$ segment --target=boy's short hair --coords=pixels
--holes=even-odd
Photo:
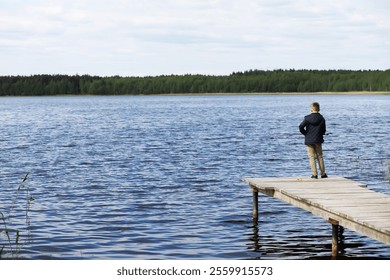
[[[311,105],[311,107],[312,111],[317,112],[321,111],[320,110],[320,106],[318,102],[313,102]]]

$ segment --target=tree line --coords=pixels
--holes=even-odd
[[[339,92],[362,91],[390,91],[390,69],[388,70],[275,70],[270,71],[256,70],[251,70],[243,72],[237,72],[224,76],[202,75],[171,75],[136,77],[124,77],[118,76],[104,77],[85,75],[42,75],[20,76],[0,76],[0,96],[28,96],[51,95],[135,95],[158,94],[215,93],[249,93],[310,92]]]

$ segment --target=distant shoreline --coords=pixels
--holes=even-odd
[[[330,71],[308,70],[276,70],[272,71],[254,70],[242,72],[235,72],[227,76],[193,75],[176,75],[148,77],[122,77],[118,76],[104,77],[84,75],[80,76],[56,75],[10,76],[0,76],[0,96],[37,96],[74,95],[162,95],[181,94],[232,95],[242,94],[246,95],[321,94],[390,94],[390,69],[385,71],[354,71],[340,70]]]
[[[368,92],[370,91],[354,91],[352,92],[268,92],[264,92],[242,93],[181,93],[159,94],[152,94],[155,96],[161,95],[164,96],[182,96],[186,95],[193,96],[200,96],[204,95],[215,96],[221,95],[219,96],[227,96],[232,95],[230,96],[247,95],[390,95],[390,92],[382,91]],[[144,94],[145,96],[150,95],[148,94]],[[136,96],[138,95],[133,95]]]
[[[269,96],[275,95],[273,96],[296,95],[390,95],[390,92],[382,91],[354,91],[350,92],[260,92],[238,93],[172,93],[150,94],[119,94],[115,95],[105,94],[101,95],[85,94],[66,94],[44,95],[8,95],[0,96],[0,98],[13,97],[17,98],[18,97],[78,97],[109,96],[169,96],[262,96],[260,95]]]

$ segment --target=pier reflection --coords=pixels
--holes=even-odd
[[[261,224],[255,219],[253,219],[253,224],[248,227],[248,243],[247,249],[251,252],[257,253],[253,258],[258,259],[263,258],[268,255],[271,260],[276,258],[283,259],[346,259],[346,248],[351,246],[351,244],[347,245],[345,242],[344,231],[344,227],[339,227],[339,234],[338,253],[337,257],[332,257],[331,251],[332,247],[332,238],[331,231],[329,231],[329,236],[322,235],[320,236],[306,234],[302,231],[291,232],[291,236],[283,236],[280,240],[276,240],[271,236],[267,236],[266,233],[261,234],[260,230]]]
[[[262,247],[260,243],[259,228],[258,222],[257,219],[253,219],[253,225],[251,228],[252,231],[249,239],[251,242],[250,247],[249,245],[248,249],[255,252],[260,252],[261,247]]]

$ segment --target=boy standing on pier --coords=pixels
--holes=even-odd
[[[319,113],[320,109],[320,106],[318,102],[313,102],[311,105],[311,114],[304,117],[304,119],[299,126],[299,130],[305,137],[305,144],[307,147],[307,151],[312,172],[311,178],[316,179],[318,178],[317,168],[316,163],[316,159],[317,159],[319,167],[321,174],[321,178],[326,178],[328,177],[325,171],[325,167],[323,159],[322,144],[324,141],[323,136],[326,131],[326,125],[324,117]]]

